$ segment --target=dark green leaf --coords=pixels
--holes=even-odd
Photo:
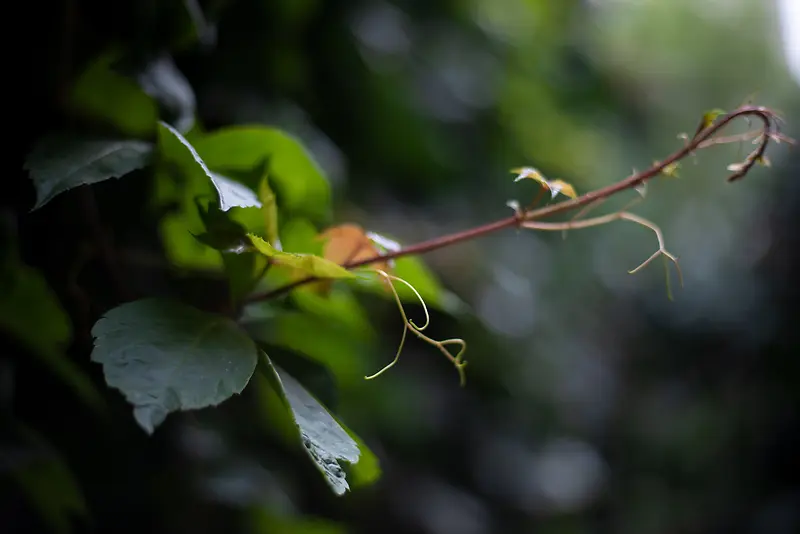
[[[235,393],[240,393],[249,381],[257,361],[257,349],[252,341],[232,320],[204,312],[173,301],[156,299],[144,299],[119,306],[106,313],[91,330],[96,343],[91,356],[93,361],[103,364],[106,381],[109,386],[120,389],[134,408],[134,416],[141,427],[150,434],[172,411],[196,409],[219,404]]]
[[[175,128],[163,122],[159,122],[159,144],[165,158],[174,162],[185,172],[191,175],[203,174],[211,181],[218,195],[220,209],[226,211],[233,207],[262,207],[253,191],[240,183],[210,171],[193,146]]]
[[[22,455],[24,459],[16,463],[15,467],[11,473],[12,478],[17,482],[28,499],[38,511],[40,516],[52,530],[61,534],[66,534],[72,531],[72,520],[75,516],[87,517],[87,510],[85,501],[80,487],[69,467],[54,449],[35,430],[16,424],[16,429],[26,448]]]
[[[71,338],[71,326],[55,295],[39,272],[20,263],[14,258],[5,269],[5,278],[3,288],[0,292],[0,331],[4,331],[30,350],[32,354],[39,359],[43,366],[63,380],[81,399],[94,408],[99,408],[104,404],[101,396],[91,381],[63,352]]]
[[[186,133],[193,127],[195,119],[196,98],[192,88],[184,76],[177,68],[171,56],[164,55],[149,63],[144,70],[139,73],[137,77],[139,83],[143,90],[160,104],[172,118],[168,122],[172,123],[179,132]]]
[[[118,178],[134,170],[146,166],[150,161],[153,148],[151,143],[135,140],[84,138],[70,134],[51,134],[38,141],[26,159],[25,167],[29,172],[37,191],[37,200],[33,209],[40,208],[59,194],[78,186],[96,183],[112,178]]]
[[[296,215],[305,215],[318,222],[329,218],[330,202],[330,187],[319,166],[298,140],[279,129],[256,126],[226,128],[206,136],[196,142],[196,149],[210,168],[223,172],[230,170],[245,172],[254,168],[268,158],[270,165],[270,184],[278,195],[280,208]]]
[[[286,407],[290,410],[305,450],[321,472],[336,495],[342,495],[350,489],[342,463],[355,464],[359,461],[360,452],[357,444],[321,404],[292,377],[272,364],[266,355],[262,353],[267,375],[276,390],[283,399]]]
[[[99,121],[113,126],[121,133],[135,137],[148,138],[154,134],[158,117],[158,111],[155,102],[131,79],[126,78],[112,69],[116,54],[109,53],[95,60],[80,76],[72,88],[69,103],[72,110],[80,116]]]

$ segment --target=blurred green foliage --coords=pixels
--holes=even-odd
[[[30,90],[9,103],[29,115],[15,123],[14,160],[0,203],[4,288],[0,293],[0,403],[4,425],[0,523],[15,533],[52,529],[63,532],[458,532],[794,532],[800,524],[797,316],[796,267],[797,155],[777,151],[772,169],[759,169],[736,187],[724,185],[725,166],[747,154],[748,146],[719,147],[684,162],[678,179],[655,182],[636,211],[660,224],[687,277],[673,304],[664,298],[663,279],[655,269],[627,275],[651,250],[652,234],[624,224],[562,235],[508,232],[395,264],[395,273],[413,283],[432,309],[431,336],[462,337],[469,341],[468,387],[461,389],[450,365],[435,349],[410,338],[400,365],[375,381],[362,380],[392,358],[402,327],[391,296],[377,284],[337,281],[327,297],[302,289],[273,301],[244,305],[246,295],[275,289],[290,276],[263,256],[237,247],[246,231],[294,253],[319,254],[318,231],[349,220],[406,245],[508,215],[507,199],[528,200],[530,183],[514,185],[507,169],[529,164],[586,192],[646,167],[680,145],[679,133],[692,133],[705,109],[736,107],[757,91],[757,103],[779,108],[795,133],[800,113],[797,88],[782,63],[771,2],[471,0],[461,2],[242,0],[104,2],[64,0],[48,7],[24,6],[21,20],[38,42],[15,50]],[[181,328],[153,325],[148,352],[127,347],[132,323],[156,319],[164,307],[124,320],[112,349],[92,360],[92,325],[143,301],[156,296]],[[125,397],[182,408],[217,407],[174,413],[148,438],[110,384],[111,360],[130,378]],[[258,354],[258,370],[229,384],[215,380],[236,355],[248,362]],[[276,212],[259,192],[262,183],[274,191]],[[410,292],[404,294],[410,316],[422,318]],[[177,361],[156,374],[142,354],[160,363]],[[278,239],[268,231],[270,217],[277,219]],[[223,332],[243,341],[232,350]],[[190,403],[180,392],[197,387]]]

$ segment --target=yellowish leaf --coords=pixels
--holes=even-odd
[[[352,273],[339,265],[322,257],[310,254],[306,254],[283,252],[278,250],[260,237],[249,233],[248,237],[257,251],[269,258],[275,264],[287,267],[301,273],[306,276],[329,279],[340,278],[352,278],[356,276]]]
[[[553,196],[560,193],[570,198],[576,198],[577,196],[575,189],[572,185],[560,179],[558,179],[547,182],[548,186],[551,191]]]
[[[531,179],[541,184],[543,187],[551,192],[553,198],[560,193],[570,198],[577,198],[577,193],[572,185],[560,179],[549,180],[542,175],[537,169],[530,167],[523,167],[510,170],[511,172],[518,175],[514,182],[526,179]]]

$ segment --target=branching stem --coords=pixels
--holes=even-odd
[[[768,108],[747,105],[722,116],[705,128],[700,130],[677,151],[643,171],[635,173],[613,184],[587,193],[576,198],[530,211],[520,210],[512,216],[469,229],[428,240],[391,252],[343,264],[346,268],[351,269],[406,256],[422,254],[481,237],[505,229],[524,226],[528,223],[558,214],[585,207],[625,190],[632,189],[659,175],[666,167],[685,158],[699,149],[723,143],[738,142],[750,138],[751,134],[722,137],[712,136],[736,119],[755,117],[763,123],[763,127],[752,138],[759,141],[757,147],[735,170],[729,177],[727,181],[735,181],[746,175],[754,165],[761,161],[769,141],[792,141],[778,133],[778,116]],[[276,298],[316,279],[308,277],[263,293],[252,295],[246,302],[256,302]],[[608,217],[632,220],[635,215],[628,214],[623,217],[618,212],[609,216],[572,222],[572,228],[581,228],[593,221]],[[660,232],[648,221],[645,225],[655,230],[661,247],[654,257],[660,254],[674,262],[675,258],[664,250]],[[651,261],[652,257],[644,263]]]

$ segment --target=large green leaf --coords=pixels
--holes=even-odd
[[[211,171],[195,149],[180,132],[168,124],[159,122],[159,146],[165,158],[179,166],[185,173],[196,176],[203,175],[209,180],[214,187],[218,196],[220,209],[226,211],[234,207],[262,207],[256,195],[251,189],[236,181]]]
[[[23,264],[16,258],[12,258],[3,269],[3,285],[0,291],[0,329],[29,349],[32,355],[38,358],[43,366],[62,380],[85,402],[96,409],[103,405],[102,397],[88,377],[63,352],[71,339],[72,329],[67,316],[60,306],[57,298],[39,272]]]
[[[119,306],[106,313],[92,328],[95,344],[91,359],[103,364],[107,384],[120,390],[134,407],[134,416],[141,427],[150,434],[172,411],[196,409],[219,404],[235,393],[240,393],[248,383],[257,362],[257,350],[251,339],[232,321],[224,317],[210,314],[170,300],[144,299]]]
[[[59,194],[78,186],[96,183],[112,178],[118,178],[149,163],[153,150],[153,144],[136,140],[106,139],[85,137],[62,133],[50,134],[39,140],[26,158],[25,167],[29,171],[37,192],[37,200],[33,209],[40,208]]]
[[[193,127],[195,120],[196,99],[193,89],[187,80],[178,69],[170,55],[163,55],[153,60],[137,75],[137,79],[142,89],[149,95],[157,101],[170,117],[169,123],[174,124],[175,128],[182,133],[186,133]]]
[[[279,200],[279,207],[295,215],[305,215],[317,222],[328,220],[330,208],[330,187],[319,166],[299,141],[290,135],[278,129],[260,126],[242,126],[223,129],[197,140],[195,144],[198,152],[210,168],[223,173],[229,170],[244,172],[251,170],[265,160],[269,160],[270,184],[275,190]]]
[[[157,105],[134,81],[112,70],[117,54],[109,53],[100,57],[89,65],[76,81],[69,96],[69,105],[72,111],[79,116],[109,124],[121,133],[140,138],[151,138],[155,132],[158,115]]]
[[[350,488],[344,468],[345,464],[357,464],[361,453],[357,443],[348,433],[308,391],[290,375],[271,363],[266,355],[262,353],[265,372],[270,382],[283,401],[285,406],[290,412],[300,436],[301,442],[306,452],[324,476],[328,484],[337,495],[342,495]]]

